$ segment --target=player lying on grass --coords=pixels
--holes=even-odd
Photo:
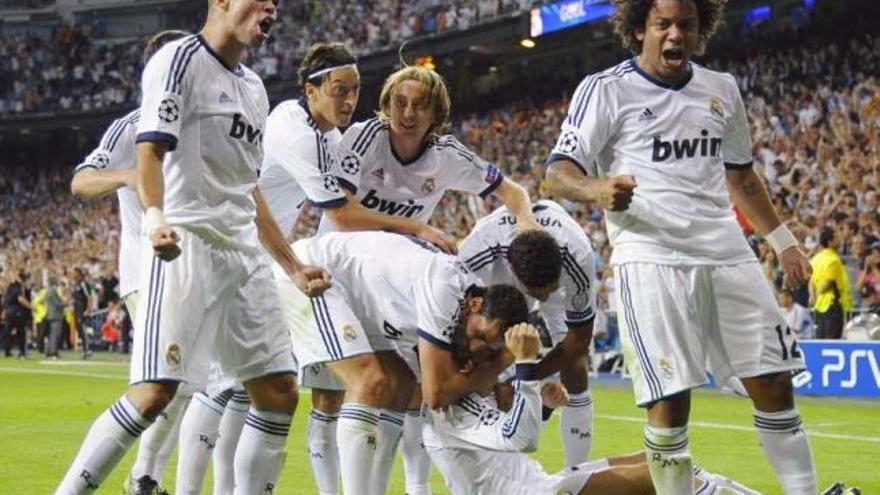
[[[440,470],[450,491],[456,495],[554,495],[558,494],[585,495],[638,495],[655,494],[644,451],[584,463],[553,474],[547,473],[539,463],[525,453],[537,449],[539,436],[543,422],[543,409],[559,407],[569,401],[564,388],[560,383],[544,383],[535,379],[537,358],[540,346],[539,334],[533,326],[523,323],[514,326],[504,334],[507,350],[514,355],[516,363],[515,393],[512,407],[507,412],[498,409],[493,398],[475,393],[469,394],[447,408],[429,411],[424,422],[423,436],[426,448],[433,462]],[[695,468],[693,494],[698,495],[755,495],[759,493],[724,477]],[[466,353],[458,354],[470,356],[461,364],[463,373],[478,372],[493,343],[471,338]]]

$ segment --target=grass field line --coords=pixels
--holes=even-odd
[[[876,437],[859,436],[829,433],[813,430],[808,430],[808,436],[814,437],[845,440],[860,441],[872,443],[880,443],[880,438]],[[754,432],[754,427],[748,426],[733,425],[718,423],[698,421],[690,421],[688,425],[708,428],[749,432]],[[618,421],[640,423],[644,423],[646,418],[640,417],[621,416],[596,414],[596,418]]]
[[[71,371],[36,369],[9,367],[0,367],[0,372],[26,374],[71,376],[123,381],[128,380],[127,374],[105,374]],[[809,436],[813,437],[866,442],[880,444],[880,438],[876,437],[850,435],[830,433],[813,430],[809,430]],[[754,432],[754,427],[699,421],[691,421],[689,425],[700,427],[715,429],[749,432]],[[597,418],[602,419],[643,424],[646,421],[644,417],[597,414]],[[301,390],[300,392],[310,394],[311,390]]]
[[[0,367],[0,372],[19,374],[53,375],[58,375],[115,380],[128,380],[128,374],[107,374],[69,371],[53,370],[33,369],[9,367]]]

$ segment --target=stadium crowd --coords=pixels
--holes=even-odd
[[[836,247],[848,270],[854,308],[880,313],[880,78],[880,37],[861,36],[810,46],[773,40],[773,49],[757,49],[733,59],[710,61],[705,65],[736,74],[752,126],[755,162],[763,171],[778,211],[812,254],[818,252],[822,227],[832,226],[841,242]],[[34,295],[52,278],[63,287],[72,287],[72,268],[82,268],[94,292],[91,311],[102,311],[110,306],[118,229],[115,201],[83,202],[68,194],[71,168],[33,175],[22,168],[6,169],[0,179],[0,289],[5,290],[24,271],[31,275],[27,283]],[[542,184],[545,162],[568,108],[568,96],[541,103],[519,101],[485,114],[461,116],[453,124],[451,133],[527,188],[534,199],[547,196]],[[591,238],[597,254],[601,305],[613,322],[612,273],[608,265],[611,252],[599,207],[565,205]],[[478,217],[497,206],[469,196],[447,195],[433,218],[434,224],[462,240]],[[119,61],[138,56],[131,48],[102,47],[96,51],[87,34],[68,32],[68,46],[84,60],[107,60],[102,70],[134,81],[134,69]],[[45,75],[56,53],[37,43],[22,52],[6,40],[0,40],[0,53],[20,55],[1,58],[6,69],[12,59],[21,66],[40,67]],[[765,268],[766,275],[777,289],[782,290],[782,275],[772,250],[759,238],[744,218],[741,223]],[[288,15],[322,19],[332,18],[335,2],[295,2]],[[314,210],[303,216],[294,233],[299,236],[312,233],[317,223]],[[58,87],[88,93],[93,76],[80,74],[81,86],[58,82]],[[810,306],[805,291],[793,294],[797,304]],[[376,2],[374,12],[397,2]],[[442,2],[425,0],[428,11]],[[350,42],[363,47],[364,40],[352,37]],[[54,87],[44,75],[45,89]],[[288,60],[278,66],[291,66]],[[360,102],[361,108],[373,102]]]
[[[16,114],[44,111],[87,111],[133,105],[139,100],[139,75],[142,69],[143,39],[109,38],[105,24],[98,15],[89,22],[75,26],[62,25],[48,38],[17,34],[0,38],[0,114]],[[398,44],[404,40],[456,30],[463,30],[513,12],[520,12],[532,6],[533,0],[423,0],[404,2],[399,0],[357,1],[334,0],[328,1],[296,0],[286,3],[274,33],[274,40],[250,55],[249,66],[266,80],[294,80],[297,63],[312,43],[327,40],[340,40],[355,54],[367,53]],[[184,16],[176,28],[194,30],[203,22],[197,16]]]

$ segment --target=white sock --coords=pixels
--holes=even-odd
[[[761,494],[735,481],[720,475],[706,471],[694,465],[694,475],[695,479],[703,481],[704,485],[695,491],[695,495],[729,495],[733,494],[740,495],[761,495]]]
[[[753,411],[754,421],[760,441],[786,495],[814,495],[817,491],[817,475],[807,435],[802,425],[801,417],[796,409],[790,409],[785,411],[770,413],[758,411]]]
[[[394,461],[395,456],[402,436],[405,416],[403,412],[386,409],[379,409],[379,421],[377,428],[376,455],[373,462],[372,488],[374,495],[385,495]]]
[[[248,495],[273,493],[286,457],[286,445],[293,415],[277,412],[255,410],[252,406],[248,412],[236,451],[234,476],[235,480],[234,495]]]
[[[181,410],[189,398],[186,394],[178,393],[153,423],[141,436],[136,459],[130,475],[134,481],[144,476],[148,476],[157,482],[161,482],[161,477],[164,472],[168,457],[161,454],[167,438],[175,431],[175,425],[179,424]]]
[[[406,486],[406,494],[411,495],[431,495],[429,481],[431,462],[423,443],[421,409],[411,409],[406,412],[404,423],[403,436],[401,444],[401,452],[403,456]]]
[[[684,495],[693,493],[693,477],[692,460],[689,452],[687,427],[671,428],[658,428],[647,425],[645,429],[645,443],[648,466],[655,489],[657,495]]]
[[[115,467],[138,437],[146,430],[152,422],[144,417],[140,413],[127,397],[123,396],[100,416],[92,425],[76,457],[55,493],[59,495],[76,495],[95,491],[103,480]]]
[[[563,493],[580,494],[592,474],[600,470],[608,468],[610,465],[608,459],[602,459],[594,461],[588,461],[575,466],[571,466],[567,467],[554,476],[559,480],[555,487],[558,492]]]
[[[175,491],[175,495],[200,495],[205,476],[219,432],[219,424],[230,394],[225,394],[212,398],[201,392],[194,395],[192,400],[184,415],[181,425],[179,437],[179,451]]]
[[[213,455],[213,474],[214,478],[213,495],[232,495],[234,491],[234,463],[235,453],[250,405],[250,399],[245,390],[236,390],[225,408],[219,427],[219,435]]]
[[[371,495],[373,461],[377,453],[377,443],[379,416],[379,410],[370,406],[354,403],[346,403],[341,407],[337,428],[337,441],[343,490],[344,495]]]
[[[153,479],[159,482],[163,479],[168,465],[168,461],[178,444],[180,427],[185,411],[189,405],[192,398],[191,394],[188,393],[183,396],[184,400],[179,410],[176,415],[176,419],[173,423],[171,430],[168,434],[157,455],[154,465],[154,470],[152,476]]]
[[[576,394],[570,394],[568,403],[562,409],[560,427],[565,459],[565,465],[569,467],[578,465],[588,460],[591,448],[593,431],[593,419],[594,413],[592,396],[589,390]]]
[[[333,495],[337,493],[339,470],[339,456],[337,444],[337,429],[338,415],[325,413],[313,408],[310,413],[307,430],[307,445],[317,488],[320,495]]]

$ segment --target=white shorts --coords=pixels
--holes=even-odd
[[[217,249],[185,229],[177,228],[182,254],[168,263],[154,256],[151,247],[146,246],[143,252],[141,277],[131,365],[131,383],[169,380],[186,382],[197,389],[204,389],[209,376],[211,362],[216,361],[222,375],[236,382],[242,382],[272,373],[295,372],[296,367],[289,335],[285,328],[279,300],[269,267],[256,256],[234,250]]]
[[[614,267],[619,325],[626,365],[633,380],[637,404],[646,405],[665,397],[706,384],[708,371],[713,373],[717,382],[723,384],[733,377],[745,378],[780,372],[801,370],[804,366],[794,333],[787,326],[775,298],[757,262],[734,265],[706,266],[676,266],[641,263],[629,263]]]
[[[290,331],[297,360],[304,371],[309,365],[332,362],[381,351],[395,351],[395,345],[383,335],[381,326],[372,319],[359,316],[369,314],[358,299],[356,289],[348,286],[349,281],[334,278],[331,287],[320,296],[310,298],[301,292],[279,266],[274,264],[273,271],[281,300],[286,326]],[[300,239],[291,246],[302,263],[310,264],[306,247],[310,239]]]
[[[302,367],[299,371],[299,382],[301,386],[313,389],[317,389],[339,391],[344,391],[344,385],[334,373],[327,367],[325,363],[317,363]]]
[[[556,495],[564,491],[577,493],[585,486],[591,475],[601,469],[596,469],[593,465],[600,465],[604,468],[607,464],[587,462],[579,466],[577,470],[564,470],[556,474],[548,474],[541,465],[527,454],[516,452],[502,452],[486,450],[473,450],[425,446],[429,456],[442,475],[452,495]]]

